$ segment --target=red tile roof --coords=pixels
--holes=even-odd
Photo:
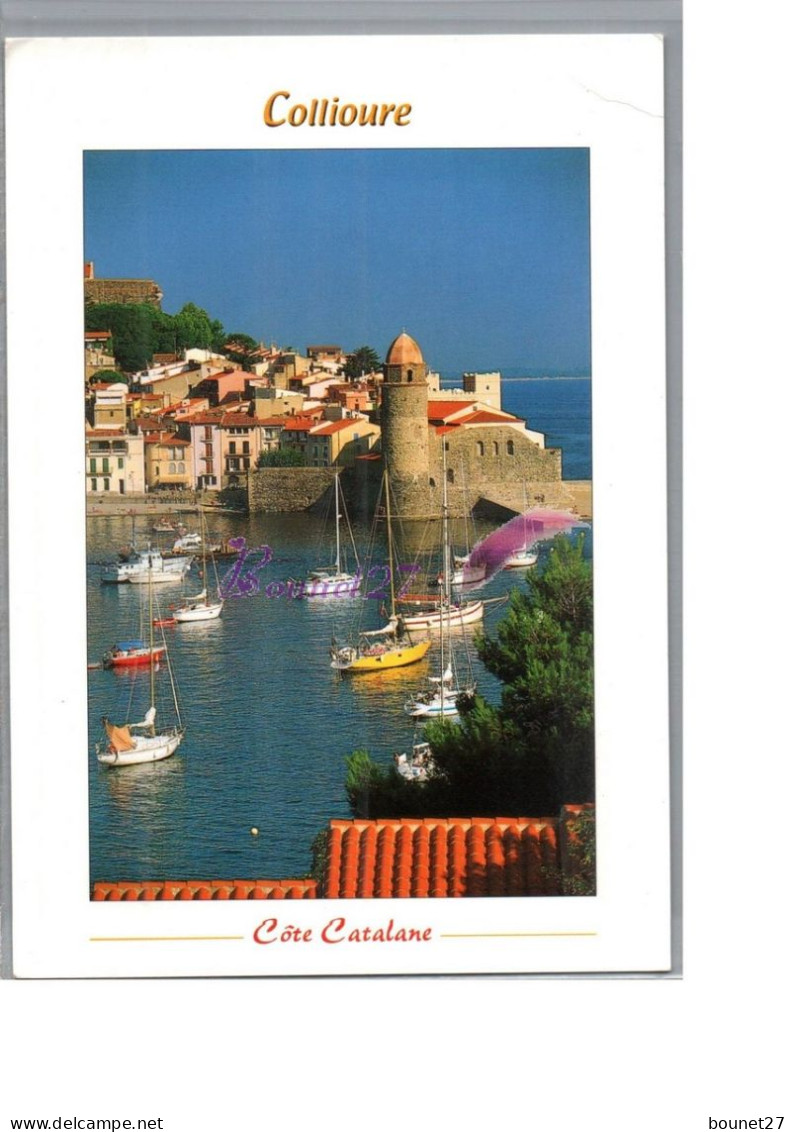
[[[315,880],[297,879],[282,880],[174,880],[135,882],[96,882],[93,887],[92,901],[211,900],[290,899],[315,899],[317,894],[317,886]]]
[[[519,421],[514,415],[499,411],[482,409],[483,410],[476,410],[455,422],[459,424],[504,423],[509,423]]]
[[[432,400],[428,401],[428,419],[432,421],[443,421],[450,416],[477,403],[475,399],[468,400],[463,398],[452,400]]]
[[[564,807],[560,818],[443,818],[330,821],[324,894],[325,898],[381,898],[552,895],[562,892],[562,855],[568,825],[585,807]]]
[[[312,429],[312,436],[320,436],[331,435],[349,428],[370,423],[362,418],[347,418],[337,421],[328,421]]]

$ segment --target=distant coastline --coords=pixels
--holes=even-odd
[[[504,376],[504,373],[501,378],[502,383],[564,381],[592,381],[591,375],[552,375],[530,376]],[[460,378],[454,378],[442,377],[440,382],[441,386],[451,388],[460,386]]]

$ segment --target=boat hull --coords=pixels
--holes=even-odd
[[[415,613],[403,613],[401,617],[403,624],[410,630],[429,630],[441,632],[442,625],[455,629],[482,621],[484,614],[484,603],[479,601],[452,608],[447,612],[439,609]]]
[[[108,668],[122,668],[146,666],[153,662],[158,663],[163,657],[166,651],[164,646],[157,646],[152,649],[138,650],[128,653],[122,653],[116,656],[109,654],[103,659],[104,666]]]
[[[519,568],[529,569],[537,563],[538,559],[538,554],[534,552],[519,552],[509,557],[502,563],[502,567],[506,569],[521,569]]]
[[[223,606],[222,602],[216,603],[207,603],[191,607],[187,607],[174,610],[171,618],[178,623],[184,623],[206,621],[216,619],[220,616]]]
[[[173,754],[180,745],[183,735],[181,731],[177,730],[165,734],[150,736],[135,736],[135,747],[122,752],[118,752],[107,748],[98,752],[97,756],[100,763],[114,767],[126,766],[163,760]]]

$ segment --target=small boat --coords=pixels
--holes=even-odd
[[[210,600],[206,586],[207,564],[207,553],[206,534],[204,516],[202,511],[201,518],[202,577],[205,584],[201,592],[187,599],[183,604],[172,611],[172,619],[178,624],[218,619],[223,609],[223,600],[220,596],[218,579],[213,557],[212,561],[215,572],[215,584],[216,598]]]
[[[142,666],[160,662],[165,652],[165,646],[149,646],[141,639],[133,639],[118,642],[103,655],[102,663],[104,668],[121,668]]]
[[[420,692],[406,702],[405,710],[414,719],[430,719],[442,717],[453,717],[459,714],[458,703],[461,698],[471,698],[477,689],[472,685],[462,688],[456,687],[451,667],[448,667],[441,677],[429,677],[429,690]]]
[[[152,528],[153,533],[172,533],[178,530],[178,526],[171,521],[165,518],[162,518],[155,523]]]
[[[539,557],[538,552],[532,548],[533,538],[527,519],[527,511],[528,507],[526,485],[524,489],[524,501],[523,524],[524,534],[523,545],[514,550],[502,563],[502,568],[509,569],[528,569],[536,565]]]
[[[407,629],[420,630],[441,631],[443,618],[447,618],[450,629],[457,629],[467,625],[477,623],[484,618],[485,602],[481,600],[464,602],[452,602],[448,608],[443,601],[428,595],[409,595],[397,601],[403,623]]]
[[[335,561],[331,566],[319,568],[310,572],[300,591],[300,596],[308,599],[350,597],[357,596],[362,580],[360,565],[350,524],[340,487],[340,478],[338,472],[335,477]],[[341,540],[341,522],[344,515],[356,565],[356,571],[353,575],[344,568]]]
[[[180,535],[174,542],[172,549],[173,553],[180,553],[188,550],[199,549],[202,545],[202,536],[197,532],[188,532]]]
[[[510,555],[502,564],[502,568],[509,569],[528,569],[537,564],[539,554],[528,546]]]
[[[418,742],[413,745],[411,753],[395,753],[393,757],[396,770],[403,778],[409,781],[420,782],[426,781],[432,765],[432,753],[428,742]]]
[[[332,641],[331,654],[331,667],[338,671],[355,673],[379,671],[407,666],[423,659],[429,649],[431,643],[429,639],[413,642],[408,635],[399,635],[397,630],[388,626],[381,629],[361,634],[357,645],[341,646]]]
[[[430,636],[412,640],[410,631],[396,611],[394,583],[394,557],[392,535],[388,469],[384,469],[383,485],[388,551],[391,603],[389,623],[379,629],[361,632],[355,644],[341,645],[333,640],[331,646],[331,667],[340,672],[353,674],[399,668],[418,662],[424,658],[431,645]]]
[[[472,564],[469,556],[461,557],[455,555],[454,566],[450,573],[450,585],[455,588],[481,582],[486,577],[487,567],[486,563]],[[437,580],[439,585],[443,585],[443,577],[440,573]]]
[[[161,654],[165,659],[167,665],[175,715],[175,724],[166,727],[158,726],[157,721],[155,674],[157,666],[154,659],[155,649],[153,631],[153,580],[149,578],[149,705],[141,721],[115,725],[108,717],[101,718],[105,733],[105,742],[96,744],[96,754],[99,762],[110,767],[120,767],[163,760],[173,754],[182,742],[184,733],[169,655],[163,638]]]
[[[105,567],[102,572],[101,579],[103,583],[116,584],[146,584],[150,581],[156,584],[181,581],[189,571],[193,556],[183,556],[164,558],[161,552],[150,547],[145,551],[132,550],[126,560]]]

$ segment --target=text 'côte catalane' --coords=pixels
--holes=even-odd
[[[270,96],[265,104],[263,117],[266,127],[277,127],[286,124],[295,127],[304,125],[313,126],[381,126],[388,125],[405,126],[410,124],[411,104],[369,103],[340,103],[339,97],[312,99],[307,103],[297,102],[290,104],[292,96],[289,91],[277,91]]]

